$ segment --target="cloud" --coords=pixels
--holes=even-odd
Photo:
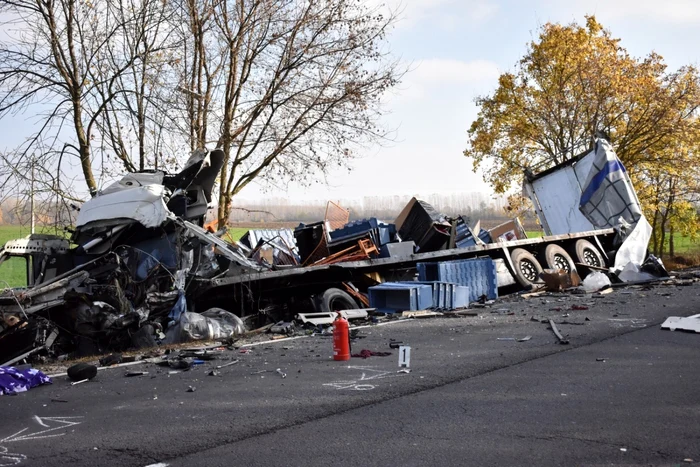
[[[409,100],[423,97],[428,94],[439,92],[448,92],[452,89],[462,89],[467,85],[473,91],[482,92],[485,88],[495,84],[500,73],[497,65],[493,62],[485,60],[464,61],[449,59],[432,58],[415,62],[410,66],[410,70],[404,78],[402,83],[393,96],[402,100]]]
[[[479,22],[488,20],[496,15],[500,8],[499,5],[491,2],[482,1],[478,1],[473,3],[473,7],[471,15],[472,19]]]
[[[667,0],[663,1],[651,0],[576,0],[573,5],[580,8],[585,8],[589,14],[595,14],[604,20],[621,18],[642,19],[678,24],[687,24],[700,23],[700,2],[696,0]]]
[[[493,62],[486,60],[463,61],[451,59],[445,59],[433,58],[420,61],[409,75],[408,79],[415,80],[424,84],[431,83],[460,83],[475,82],[487,80],[495,80],[499,75],[499,70],[497,65]]]

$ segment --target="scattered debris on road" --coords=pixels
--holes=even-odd
[[[679,330],[691,332],[700,333],[700,314],[696,314],[688,317],[668,317],[661,326],[662,329],[667,329],[672,331]]]
[[[376,356],[381,357],[389,356],[393,353],[389,352],[373,351],[367,349],[363,349],[358,353],[352,354],[352,357],[357,358],[362,358],[364,359],[369,358],[373,356],[378,357]]]
[[[560,344],[565,344],[563,345],[569,344],[569,341],[563,337],[553,320],[549,319],[551,320],[548,321],[551,329],[555,335],[558,339]]]
[[[196,150],[178,174],[152,171],[127,174],[81,205],[70,239],[45,234],[8,241],[0,250],[0,264],[12,257],[25,258],[27,265],[27,287],[0,291],[0,365],[70,359],[108,354],[100,360],[101,369],[135,361],[125,352],[197,341],[216,341],[234,350],[238,339],[268,333],[270,342],[307,335],[330,336],[340,320],[372,325],[385,321],[433,317],[480,316],[472,308],[490,308],[499,298],[499,291],[523,291],[522,299],[584,296],[591,293],[610,294],[616,285],[645,284],[668,276],[660,261],[645,252],[650,229],[625,171],[606,172],[605,167],[617,167],[615,153],[607,140],[598,137],[592,150],[577,160],[537,174],[527,173],[525,186],[547,236],[529,239],[517,218],[487,230],[464,215],[446,216],[425,202],[413,197],[392,223],[372,217],[351,221],[349,210],[329,201],[324,220],[290,229],[252,229],[236,242],[212,218],[212,190],[225,160],[222,150]],[[158,363],[183,372],[216,356],[208,352],[180,352]],[[559,205],[541,203],[548,196],[561,198],[563,189],[567,194]],[[590,309],[588,304],[549,307],[577,311]],[[565,174],[577,182],[563,187],[557,174]],[[695,276],[675,280],[678,286],[698,280]],[[337,342],[361,338],[351,332]],[[363,350],[361,358],[384,354]],[[350,358],[349,348],[339,360]],[[549,321],[558,335],[553,318]]]

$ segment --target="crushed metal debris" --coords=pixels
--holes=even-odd
[[[547,236],[529,239],[517,218],[488,230],[464,216],[448,217],[424,201],[412,198],[392,223],[374,218],[351,220],[349,211],[329,201],[324,220],[290,229],[253,229],[237,243],[226,237],[226,230],[213,231],[217,221],[205,222],[212,211],[212,190],[225,160],[222,150],[197,150],[176,175],[155,171],[127,174],[82,205],[70,240],[47,234],[8,241],[0,250],[0,264],[15,256],[27,260],[27,287],[0,290],[0,366],[110,354],[100,361],[101,368],[124,365],[123,351],[196,341],[217,341],[233,349],[240,337],[271,332],[271,342],[306,335],[331,336],[331,328],[339,318],[374,324],[404,318],[479,316],[470,308],[491,306],[502,292],[524,291],[522,299],[542,298],[554,291],[564,294],[609,293],[621,282],[640,284],[668,277],[660,261],[638,248],[650,232],[627,177],[598,170],[616,157],[608,142],[599,138],[589,154],[536,175],[527,172],[525,185]],[[159,363],[179,372],[216,356],[205,352],[180,352]],[[571,190],[571,206],[540,204],[544,196],[559,196],[560,190]],[[562,186],[552,174],[571,171],[572,186]],[[699,277],[685,275],[675,285],[691,284]],[[561,343],[565,343],[553,320],[548,321]],[[572,310],[586,310],[586,305],[571,305]],[[126,375],[144,375],[148,372],[130,372]],[[216,366],[221,369],[238,361]]]

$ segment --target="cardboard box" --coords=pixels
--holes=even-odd
[[[549,269],[544,269],[540,276],[545,283],[547,290],[554,291],[559,291],[574,287],[578,287],[582,281],[576,271],[569,273],[562,269],[557,270]]]
[[[508,221],[493,228],[488,231],[493,242],[501,242],[518,240],[527,238],[525,231],[520,222],[516,217],[515,219]]]

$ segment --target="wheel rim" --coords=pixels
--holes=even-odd
[[[555,269],[562,269],[566,271],[567,273],[570,272],[570,266],[568,261],[563,255],[559,254],[555,254],[554,257],[554,263]]]
[[[519,266],[522,274],[527,281],[531,282],[535,282],[537,279],[537,269],[534,264],[528,260],[521,260]]]
[[[348,304],[346,300],[342,298],[335,298],[330,301],[329,306],[330,310],[335,311],[339,311],[353,309],[353,307],[349,304]]]
[[[585,249],[583,253],[585,265],[586,264],[590,266],[602,267],[599,260],[597,256],[594,252],[589,249]]]

